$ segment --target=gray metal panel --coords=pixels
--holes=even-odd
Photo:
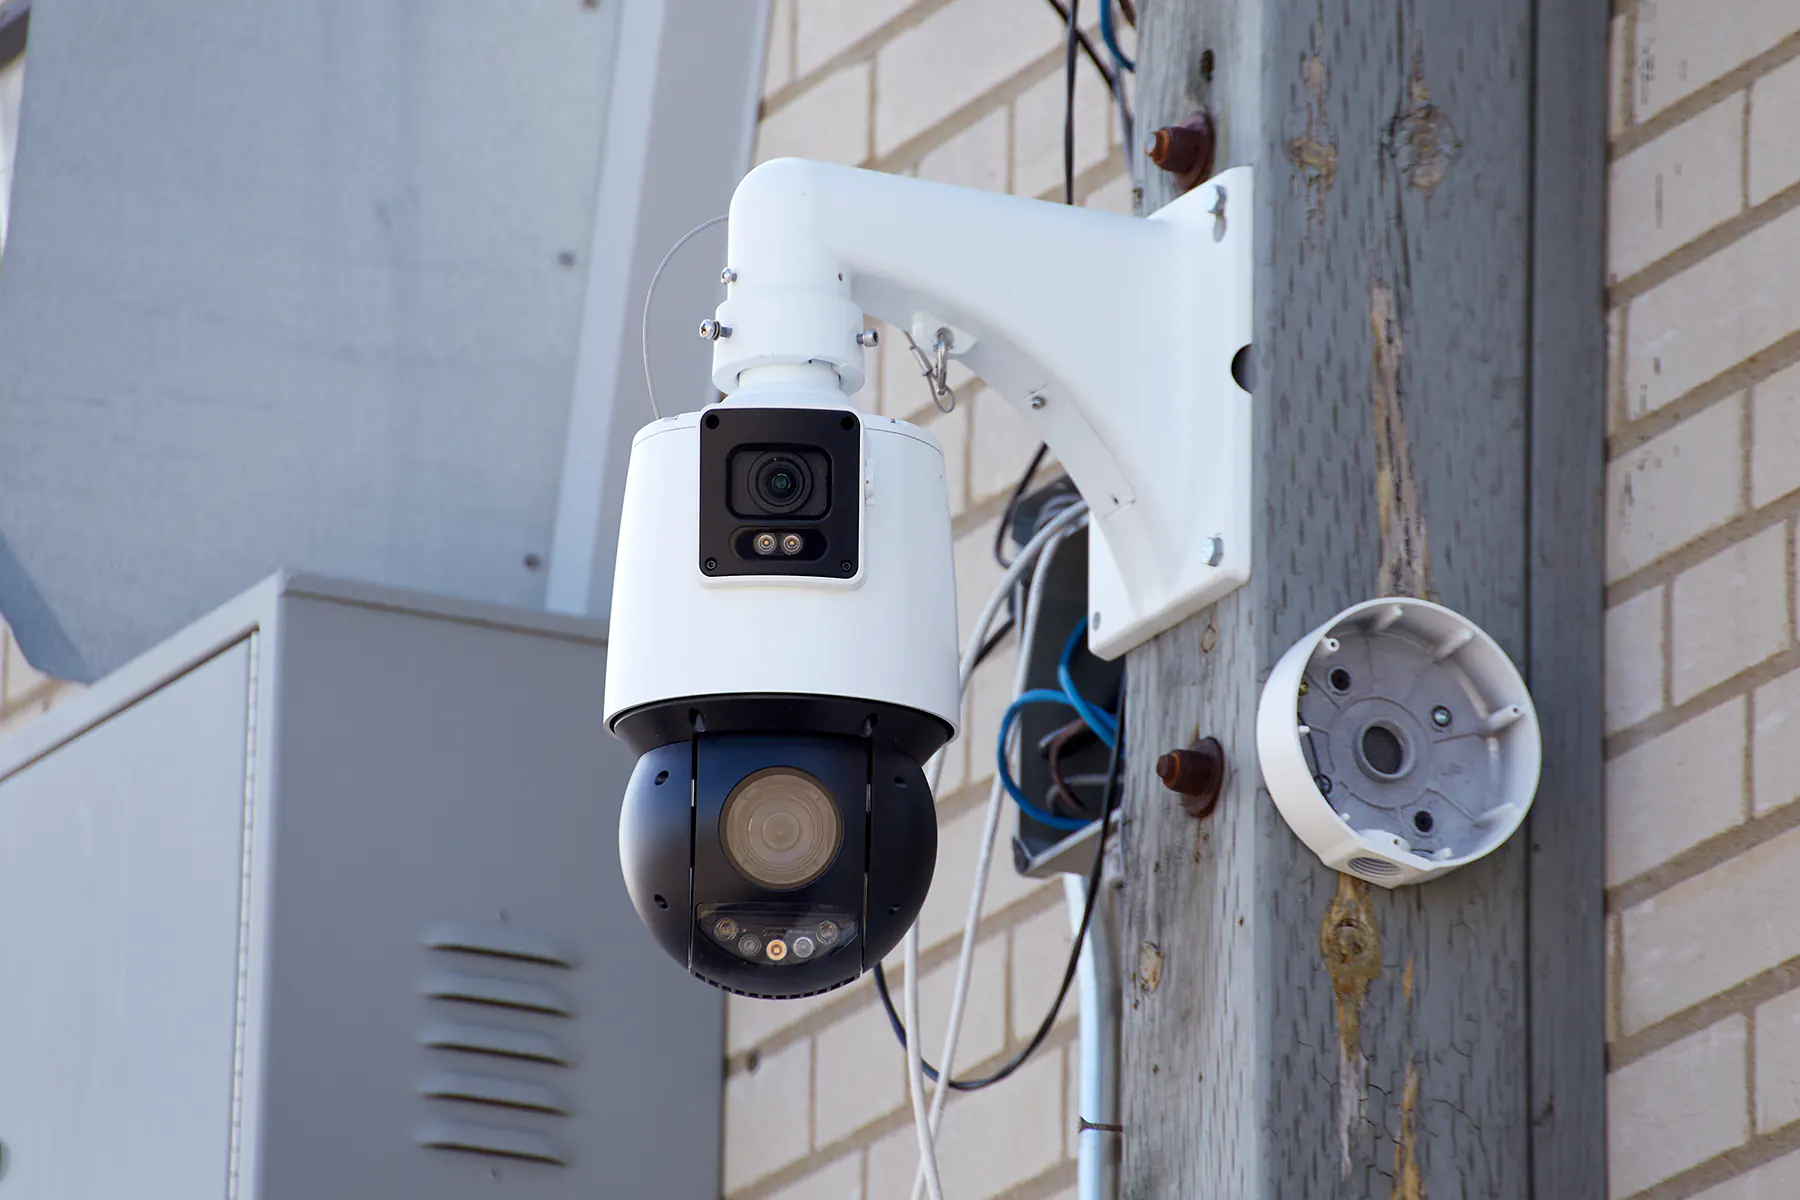
[[[609,611],[625,469],[634,432],[652,420],[643,369],[642,312],[650,277],[670,246],[698,223],[725,212],[732,190],[749,165],[769,20],[769,0],[633,0],[624,14],[621,41],[634,49],[615,69],[615,96],[607,132],[608,164],[596,206],[586,301],[571,404],[568,441],[545,602],[558,611],[600,615]],[[665,414],[692,410],[714,398],[710,351],[693,334],[721,300],[725,232],[723,224],[700,235],[671,261],[659,283],[648,337],[659,402]]]
[[[637,923],[618,872],[616,846],[617,806],[632,758],[601,726],[604,650],[593,644],[290,594],[282,601],[278,640],[272,828],[276,858],[267,936],[273,949],[261,1018],[268,1032],[252,1088],[261,1098],[254,1194],[266,1200],[337,1195],[491,1196],[496,1173],[512,1196],[717,1196],[722,1026],[721,994],[673,970]],[[450,1121],[548,1138],[570,1155],[570,1168],[416,1146],[421,1130]],[[567,1117],[420,1096],[420,1081],[446,1071],[551,1087],[570,1103]],[[573,1018],[426,996],[425,983],[448,972],[552,989],[575,1004]],[[564,1066],[420,1045],[448,1022],[553,1038],[573,1065]],[[428,948],[422,939],[447,921],[480,936],[538,937],[572,955],[573,969]]]
[[[79,1200],[152,1194],[191,1197],[223,1195],[230,1139],[250,641],[230,647],[42,759],[0,775],[0,945],[5,946],[5,986],[0,987],[0,1141],[5,1147],[4,1193],[19,1200]]]
[[[59,0],[32,13],[30,64],[0,311],[0,603],[33,663],[59,676],[93,679],[284,563],[511,604],[539,604],[557,497],[620,3],[376,0],[245,6],[202,1]]]

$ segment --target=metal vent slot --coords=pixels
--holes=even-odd
[[[558,991],[545,985],[501,979],[459,972],[445,972],[429,976],[422,985],[422,991],[429,997],[567,1017],[574,1016],[572,1003]]]
[[[418,1137],[419,1144],[426,1147],[481,1154],[565,1166],[569,1165],[568,1157],[555,1141],[541,1134],[464,1122],[432,1122],[421,1128]]]
[[[535,1032],[458,1022],[430,1022],[421,1030],[420,1041],[428,1047],[482,1054],[505,1058],[570,1066],[572,1062],[566,1050],[555,1038]]]
[[[464,922],[444,922],[427,929],[424,940],[427,947],[432,949],[543,964],[568,969],[578,965],[575,956],[544,937],[508,926],[487,926]]]
[[[427,1076],[420,1085],[420,1094],[432,1098],[454,1100],[566,1116],[570,1112],[567,1103],[552,1087],[536,1082],[457,1072],[438,1072]]]

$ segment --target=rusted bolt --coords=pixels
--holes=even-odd
[[[1184,192],[1190,190],[1212,174],[1217,135],[1210,113],[1202,109],[1196,111],[1180,124],[1158,128],[1151,136],[1145,147],[1145,152],[1155,165],[1174,176],[1178,188]]]
[[[1202,818],[1211,814],[1219,799],[1224,778],[1225,760],[1221,744],[1213,737],[1199,739],[1191,748],[1172,750],[1160,756],[1155,765],[1156,774],[1166,787],[1180,796],[1183,808],[1191,817]]]

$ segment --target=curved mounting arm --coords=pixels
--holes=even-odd
[[[716,317],[731,333],[714,343],[714,383],[726,394],[738,390],[740,374],[759,366],[813,362],[832,365],[846,394],[863,384],[862,351],[856,342],[867,312],[902,328],[951,329],[954,355],[1014,404],[1064,467],[1091,506],[1090,645],[1102,657],[1114,658],[1245,583],[1250,569],[1250,397],[1233,376],[1234,357],[1247,350],[1251,327],[1252,181],[1249,167],[1229,170],[1144,220],[866,171],[789,159],[765,163],[742,180],[731,203],[728,260],[734,279]]]

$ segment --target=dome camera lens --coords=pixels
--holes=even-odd
[[[771,890],[791,890],[815,881],[831,865],[842,842],[843,828],[834,800],[818,780],[798,769],[777,766],[753,773],[736,786],[726,800],[720,820],[723,845],[732,865],[749,880]]]

